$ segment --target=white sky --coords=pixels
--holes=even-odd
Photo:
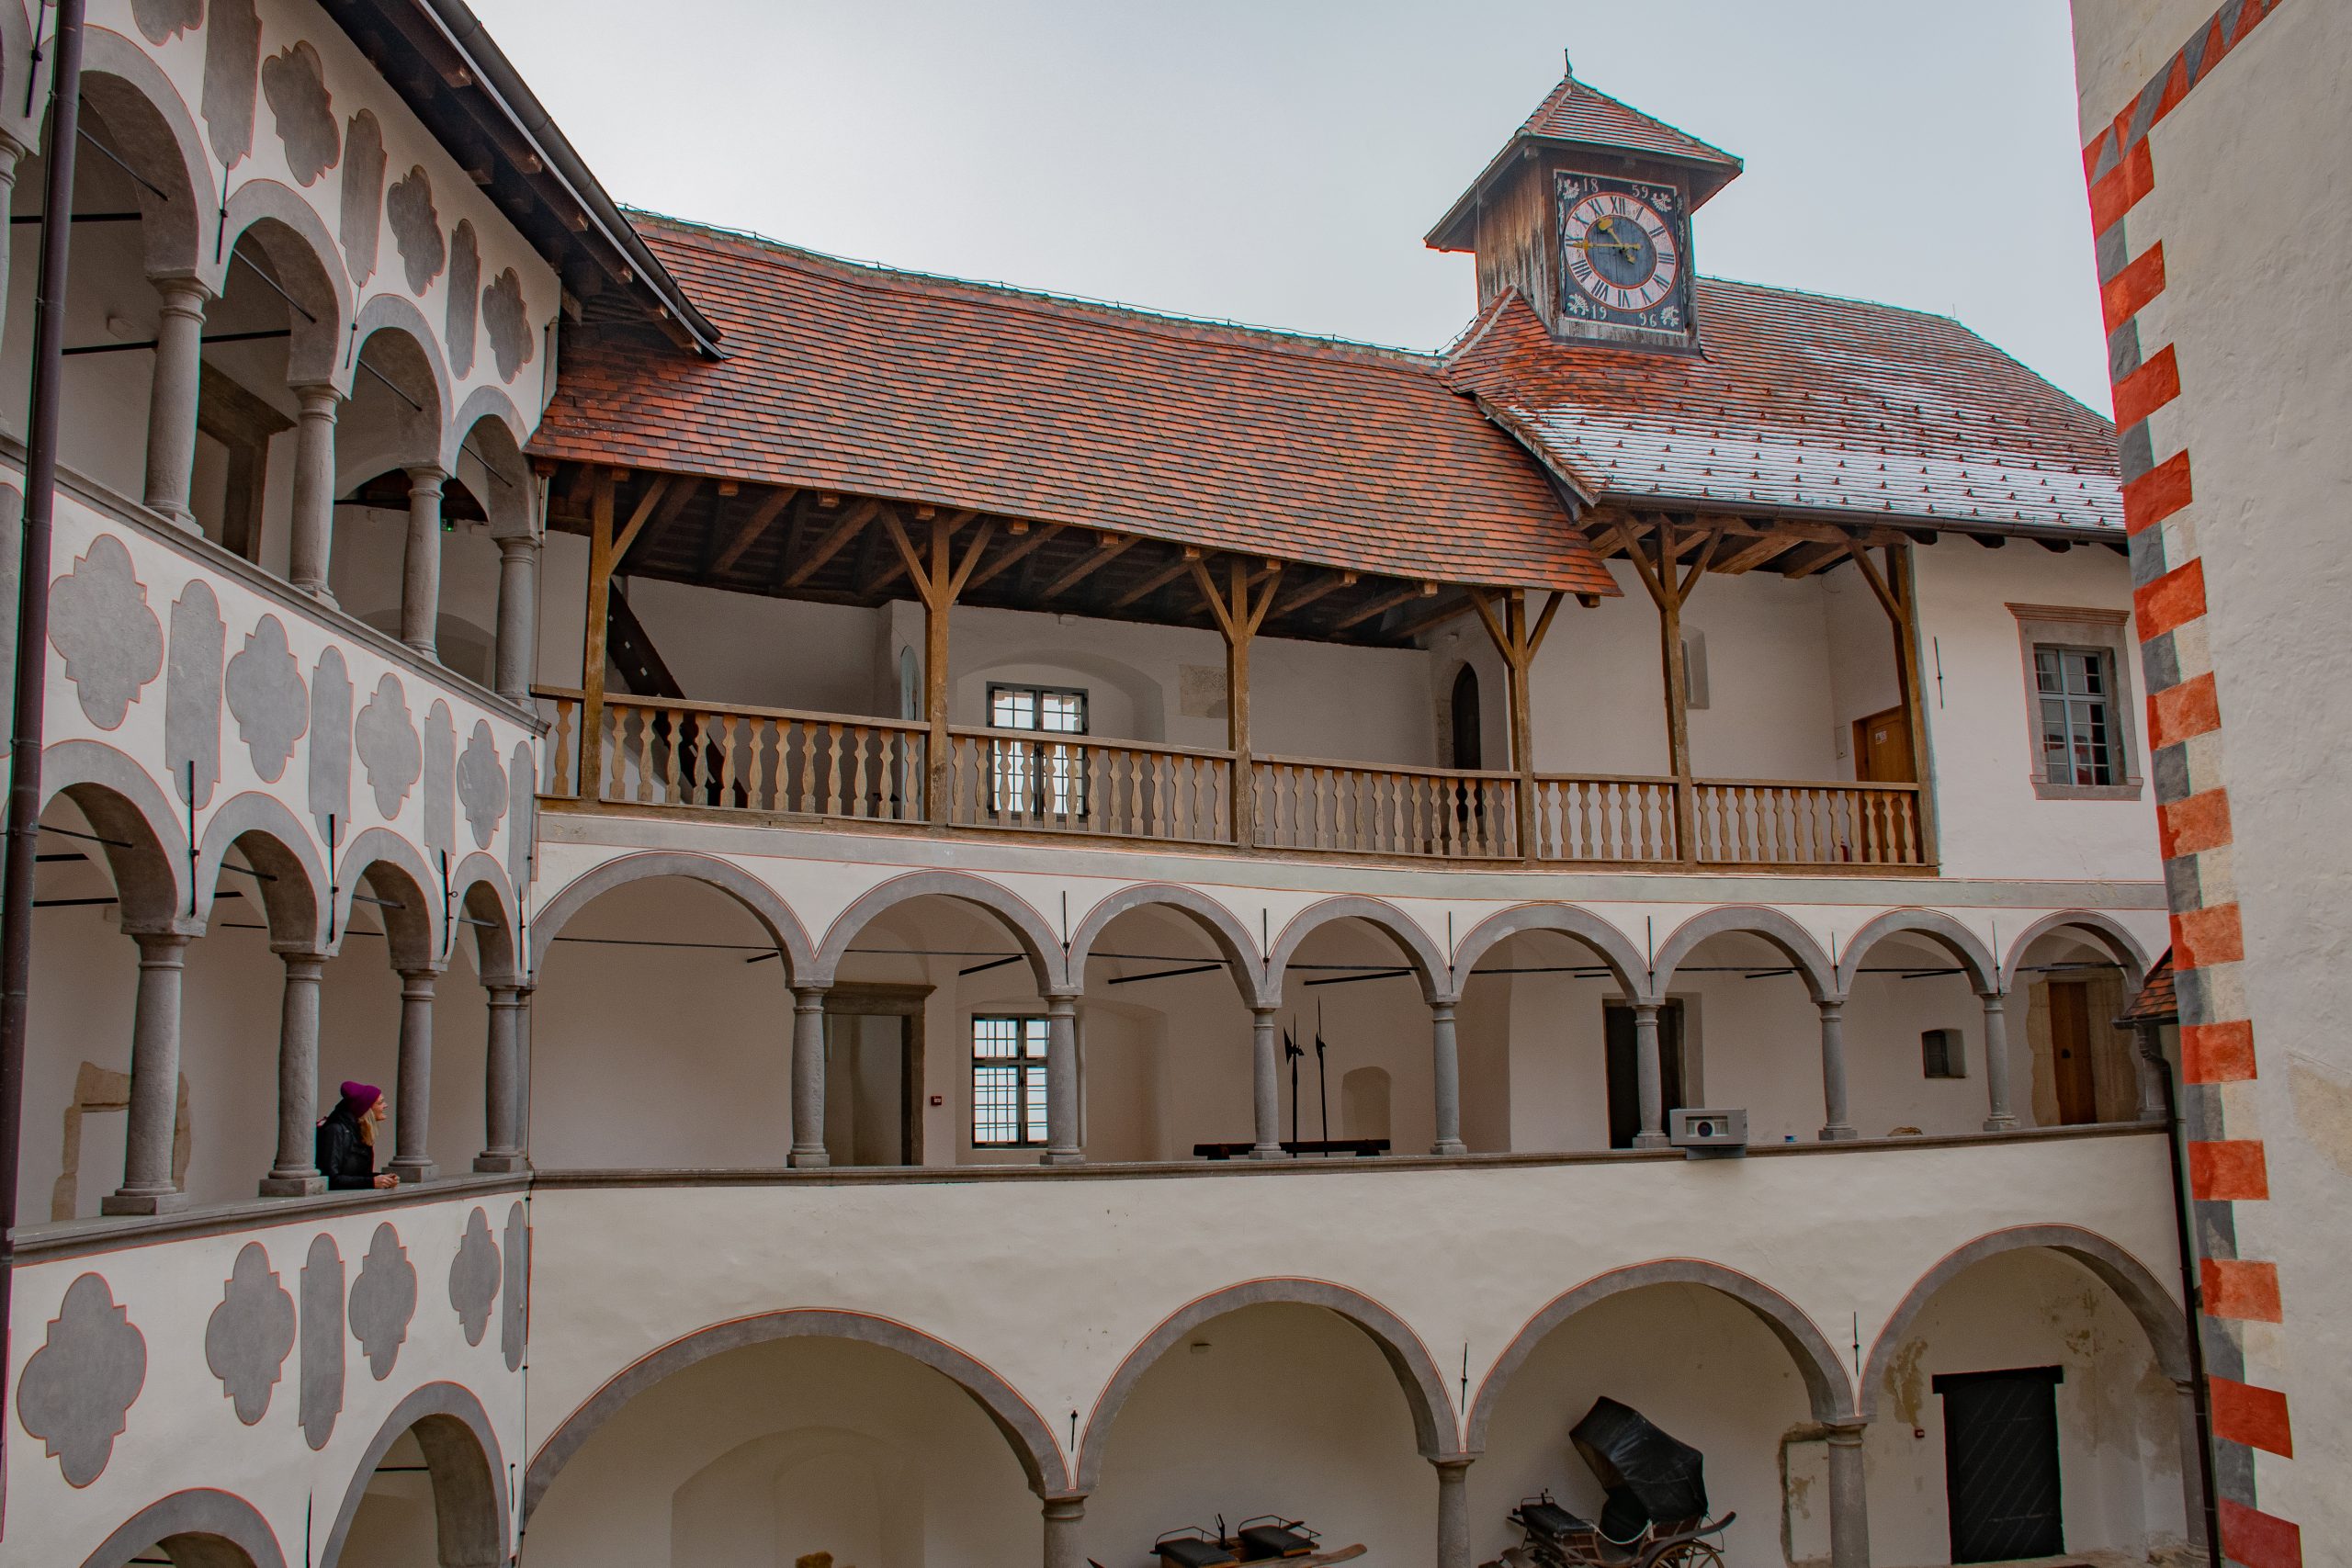
[[[1476,304],[1469,259],[1425,251],[1419,240],[1558,78],[1564,47],[1588,83],[1745,158],[1747,172],[1697,216],[1699,266],[1722,276],[1858,296],[1952,314],[2105,414],[2109,406],[2075,119],[2067,7],[2054,0],[476,0],[474,7],[616,199],[866,260],[1423,349],[1451,338]]]

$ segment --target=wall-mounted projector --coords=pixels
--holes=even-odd
[[[1679,1109],[1670,1112],[1669,1143],[1694,1158],[1744,1156],[1748,1143],[1747,1114],[1744,1109]]]

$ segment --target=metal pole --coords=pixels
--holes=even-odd
[[[10,778],[4,871],[0,871],[0,1370],[9,1365],[8,1323],[11,1305],[25,1055],[28,1024],[45,690],[47,628],[66,292],[72,224],[55,219],[73,210],[85,0],[57,0],[44,214],[37,296],[28,446],[25,479]]]

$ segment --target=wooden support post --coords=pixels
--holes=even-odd
[[[1664,669],[1670,772],[1674,779],[1674,818],[1677,857],[1685,862],[1696,861],[1694,795],[1688,731],[1688,674],[1681,627],[1681,609],[1702,573],[1709,568],[1724,535],[1722,529],[1713,530],[1687,572],[1676,577],[1678,548],[1673,520],[1662,517],[1657,520],[1657,560],[1655,567],[1622,524],[1618,530],[1623,547],[1660,612],[1661,659]]]
[[[610,583],[615,555],[615,494],[619,470],[600,468],[595,474],[591,503],[591,547],[584,615],[582,684],[582,696],[579,755],[580,801],[593,804],[602,799],[603,724]]]
[[[1514,588],[1506,593],[1500,617],[1485,591],[1470,590],[1471,600],[1490,639],[1506,664],[1509,698],[1510,764],[1517,776],[1515,814],[1519,854],[1532,861],[1538,858],[1538,810],[1532,725],[1532,667],[1566,594],[1554,592],[1531,629],[1527,619],[1525,590]]]
[[[1848,546],[1860,573],[1890,617],[1898,681],[1898,705],[1904,709],[1908,734],[1913,782],[1919,787],[1916,797],[1921,860],[1929,866],[1939,863],[1931,803],[1916,607],[1916,589],[1911,547],[1887,544],[1883,575],[1860,541]]]
[[[1250,642],[1272,606],[1282,570],[1280,563],[1270,563],[1261,590],[1254,593],[1247,562],[1236,557],[1229,561],[1229,596],[1217,584],[1204,563],[1194,558],[1189,563],[1196,583],[1226,639],[1229,749],[1233,754],[1230,804],[1232,839],[1237,850],[1254,849],[1254,773],[1251,750],[1249,667]]]
[[[993,537],[995,522],[983,522],[959,563],[953,550],[953,534],[972,513],[933,516],[930,522],[927,559],[919,552],[894,511],[884,509],[880,515],[925,608],[925,711],[929,728],[925,817],[934,830],[944,831],[951,818],[949,706],[949,619],[951,610]]]

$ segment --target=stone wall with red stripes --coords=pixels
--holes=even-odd
[[[2163,238],[2133,230],[2164,174],[2150,135],[2279,10],[2315,0],[2230,0],[2199,28],[2084,149],[2119,434],[2162,843],[2170,901],[2200,1280],[2199,1326],[2207,1361],[2224,1552],[2248,1568],[2283,1568],[2304,1562],[2298,1524],[2262,1506],[2256,1454],[2295,1455],[2288,1392],[2250,1381],[2245,1326],[2283,1321],[2277,1262],[2241,1255],[2239,1207],[2270,1198],[2265,1142],[2232,1129],[2260,1126],[2236,1090],[2257,1078],[2256,1032],[2242,973],[2245,945],[2233,869],[2226,716],[2217,692],[2209,630],[2194,450],[2166,450],[2158,432],[2180,427],[2159,415],[2187,395],[2175,344],[2156,342],[2147,315],[2168,288]]]

